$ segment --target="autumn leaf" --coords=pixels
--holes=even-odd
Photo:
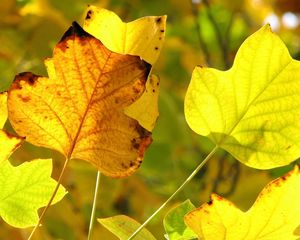
[[[65,155],[67,159],[80,159],[88,161],[106,175],[114,177],[123,177],[132,174],[140,165],[146,148],[151,142],[151,133],[139,125],[137,121],[125,115],[123,110],[139,98],[145,89],[145,85],[151,66],[136,56],[118,54],[110,51],[98,40],[83,30],[76,22],[66,33],[56,46],[53,53],[53,58],[46,60],[49,78],[38,76],[31,73],[24,73],[17,75],[8,93],[8,106],[9,118],[14,128],[19,135],[26,136],[26,140],[36,145],[54,149]]]
[[[158,77],[159,76],[151,75],[148,80],[146,84],[146,88],[145,91],[141,97],[132,104],[124,109],[124,113],[128,116],[132,118],[137,120],[141,126],[142,126],[146,129],[151,132],[153,129],[156,123],[158,116],[159,116],[158,107],[159,88],[160,82],[160,81]],[[147,109],[146,113],[145,109]]]
[[[164,223],[164,227],[167,234],[169,240],[185,240],[194,239],[198,236],[189,228],[188,228],[184,222],[184,216],[188,213],[195,209],[195,207],[191,202],[190,200],[187,200],[182,203],[169,211],[165,217],[163,223]]]
[[[157,61],[165,39],[166,23],[167,16],[147,16],[128,23],[123,22],[115,13],[106,9],[100,8],[93,6],[89,6],[87,10],[86,16],[83,28],[89,33],[101,41],[111,51],[123,54],[128,54],[140,56],[144,60],[153,65]],[[137,120],[139,124],[149,131],[152,131],[159,115],[158,109],[159,79],[155,76],[151,76],[150,80],[147,81],[146,86],[146,90],[141,97],[133,104],[125,108],[126,115]],[[145,108],[148,111],[145,113]]]
[[[7,109],[7,94],[5,91],[4,93],[0,93],[0,127],[1,129],[4,125],[7,119],[7,114],[8,116]]]
[[[7,119],[7,94],[5,91],[4,93],[0,93],[0,144],[1,148],[0,153],[0,168],[3,161],[7,161],[8,158],[14,150],[18,148],[22,143],[24,139],[13,135],[1,129],[4,125]]]
[[[300,221],[299,217],[300,213],[300,191],[297,190],[300,184],[300,172],[298,166],[284,176],[273,181],[266,186],[259,195],[255,203],[247,212],[243,212],[237,208],[229,201],[213,193],[210,202],[202,205],[201,207],[189,213],[185,216],[185,223],[197,234],[199,239],[208,240],[222,239],[227,240],[265,240],[269,239],[276,240],[298,240],[300,235],[298,230],[300,225]]]
[[[37,211],[40,208],[46,205],[56,185],[56,181],[51,178],[52,166],[52,159],[38,159],[31,162],[27,162],[15,167],[11,165],[7,158],[12,154],[12,152],[21,145],[24,139],[23,138],[11,135],[0,129],[0,147],[1,145],[0,158],[0,215],[3,219],[5,221],[12,226],[22,228],[33,226],[37,223],[39,218]],[[66,193],[64,188],[60,187],[56,196],[52,204],[56,203],[62,199]]]
[[[300,156],[300,122],[297,118],[300,114],[300,79],[299,62],[291,58],[284,44],[270,29],[268,24],[247,39],[240,48],[237,54],[232,68],[227,71],[220,71],[212,68],[196,67],[193,73],[192,79],[187,91],[185,99],[185,116],[190,127],[198,134],[209,137],[216,145],[226,150],[243,163],[249,166],[262,169],[266,169],[286,165]]]
[[[87,12],[83,29],[98,39],[109,49],[114,52],[139,56],[144,60],[152,65],[157,61],[164,41],[166,26],[166,16],[147,16],[128,23],[123,22],[115,13],[106,9],[100,8],[93,6],[88,6]]]
[[[140,225],[139,223],[127,216],[123,215],[118,215],[113,217],[98,219],[98,220],[101,224],[115,235],[121,240],[127,240],[131,235]],[[138,240],[155,240],[155,237],[145,228],[141,230],[141,232],[133,239]]]

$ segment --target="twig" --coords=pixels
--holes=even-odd
[[[62,177],[70,160],[70,158],[66,158],[65,162],[59,177],[57,181],[57,182],[56,186],[48,203],[41,214],[39,218],[39,220],[37,224],[36,224],[27,240],[31,240],[38,227],[39,227],[46,212],[52,203],[53,200],[56,195],[61,183],[62,179]]]
[[[97,175],[95,189],[94,194],[93,205],[91,214],[89,227],[88,240],[90,240],[92,235],[92,232],[94,224],[95,215],[97,203],[98,191],[99,189],[101,174],[99,170],[97,173]]]
[[[214,155],[218,148],[218,146],[215,146],[214,148],[206,157],[196,168],[190,175],[181,185],[163,204],[141,225],[128,239],[128,240],[132,240],[150,221],[169,203],[177,194],[178,193],[186,186],[199,171],[212,156]]]

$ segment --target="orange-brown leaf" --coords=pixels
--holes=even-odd
[[[106,175],[114,177],[123,177],[132,174],[140,165],[146,148],[151,142],[151,133],[141,127],[136,120],[130,118],[123,113],[123,109],[137,100],[145,90],[145,85],[151,66],[136,56],[118,54],[110,51],[98,40],[84,31],[76,22],[66,33],[56,46],[53,53],[53,58],[46,60],[49,78],[38,76],[31,73],[18,74],[8,94],[8,104],[9,118],[14,128],[20,136],[25,136],[28,141],[36,145],[54,149],[62,153],[68,158],[86,160],[95,166]]]

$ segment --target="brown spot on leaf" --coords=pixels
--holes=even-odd
[[[213,204],[213,200],[211,200],[206,203],[211,206]]]
[[[152,89],[152,92],[155,93],[155,89]]]
[[[93,14],[92,10],[89,10],[87,13],[85,20],[86,18],[86,20],[91,19],[92,14]]]
[[[158,50],[160,48],[156,47],[155,46],[155,50]]]
[[[159,24],[161,22],[162,18],[161,17],[157,17],[159,18],[156,18],[156,23]]]
[[[30,96],[23,96],[20,94],[16,95],[22,100],[20,101],[27,102],[31,100]]]
[[[166,31],[163,29],[161,29],[160,32],[164,33]]]
[[[22,89],[22,86],[21,81],[25,81],[27,83],[32,86],[36,83],[36,80],[41,76],[37,75],[36,75],[30,72],[24,72],[15,76],[14,83],[13,81],[12,89]]]
[[[133,161],[130,161],[130,167],[133,167],[135,164]]]
[[[137,150],[139,149],[140,144],[138,143],[136,138],[133,138],[131,141],[132,147]]]

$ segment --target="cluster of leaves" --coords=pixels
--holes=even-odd
[[[112,99],[103,105],[100,100],[91,101],[95,95],[103,94],[103,88],[97,86],[98,81],[105,84],[105,80],[96,77],[104,69],[108,79],[116,79],[125,73],[97,67],[95,62],[104,63],[111,51],[139,56],[151,65],[155,62],[161,48],[161,35],[156,35],[151,48],[146,43],[154,29],[142,25],[150,19],[143,19],[129,30],[130,26],[123,23],[111,12],[90,7],[87,11],[87,17],[84,29],[103,42],[102,46],[75,24],[65,35],[54,51],[53,59],[45,60],[50,80],[29,73],[19,75],[9,91],[10,121],[17,132],[32,143],[57,150],[65,155],[66,159],[78,158],[86,160],[108,175],[118,177],[130,175],[135,171],[150,140],[150,134],[157,116],[157,107],[150,102],[157,102],[158,90],[157,86],[158,80],[154,75],[145,87],[147,72],[147,64],[139,62],[139,58],[125,59],[133,64],[129,72],[136,72],[135,76],[121,92],[113,91],[116,84],[112,84]],[[256,168],[270,168],[285,165],[299,157],[298,139],[297,106],[297,75],[294,70],[298,66],[298,61],[292,60],[282,42],[266,26],[246,41],[238,53],[233,67],[230,71],[222,72],[212,69],[197,67],[194,71],[191,83],[186,96],[185,106],[186,118],[191,128],[197,133],[210,138],[217,146],[226,150],[243,163]],[[197,237],[207,239],[225,238],[232,239],[254,239],[258,236],[265,236],[274,239],[272,232],[279,239],[293,239],[298,235],[297,208],[298,195],[292,190],[299,184],[298,171],[296,167],[290,174],[272,183],[262,192],[253,208],[243,216],[242,212],[232,207],[232,204],[216,195],[212,195],[212,201],[187,215],[194,207],[191,203],[186,202],[170,212],[165,219],[165,228],[169,239],[191,239]],[[139,225],[123,215],[99,221],[122,239],[127,239]],[[249,220],[254,218],[259,210],[270,204],[274,198],[283,200],[270,207],[265,219],[269,219],[275,213],[274,222],[263,222],[264,216],[258,225],[265,228],[249,228],[253,223]],[[72,61],[92,50],[93,48],[104,54],[88,59]],[[126,133],[122,138],[114,138],[120,134],[113,133],[111,123],[117,122],[123,118],[117,131]],[[127,155],[129,159],[117,158],[114,151],[108,148],[112,146],[126,146],[118,152],[118,156]],[[144,56],[131,46],[145,45],[150,52]],[[116,62],[112,61],[111,67],[129,66],[115,55]],[[109,144],[100,149],[90,149],[85,147],[99,142]],[[143,239],[155,239],[146,229],[137,236]],[[111,134],[101,138],[95,134],[94,130],[104,131],[99,125]],[[112,112],[107,121],[100,113],[111,108]],[[288,210],[283,208],[291,196],[295,201]],[[32,208],[36,218],[36,209],[46,204],[44,199]],[[136,29],[143,35],[139,37],[134,33],[132,38],[125,34]],[[86,88],[81,86],[83,77],[91,80]],[[162,23],[162,18],[154,17],[152,22],[156,25]],[[9,136],[16,141],[12,146],[12,150],[23,140]],[[65,78],[57,69],[64,69],[70,75]],[[224,218],[218,219],[219,211],[229,213]],[[149,115],[145,115],[142,110],[146,106],[150,107]],[[49,177],[52,168],[48,164],[45,176]],[[96,161],[100,156],[108,156],[107,160]],[[2,159],[7,159],[11,151],[7,151]],[[236,218],[225,219],[234,213]],[[120,100],[120,96],[126,96],[124,102]],[[90,45],[90,50],[84,49],[85,45]],[[183,221],[184,215],[186,224],[192,229],[187,228]],[[120,225],[128,226],[121,231]],[[59,81],[66,78],[64,85]],[[82,104],[83,96],[88,96]],[[67,79],[79,80],[76,83]],[[11,171],[7,168],[6,173],[19,171]],[[288,222],[286,229],[281,227]],[[89,123],[84,125],[85,117]],[[118,28],[111,27],[113,22]],[[224,227],[228,235],[224,236]],[[291,208],[295,211],[290,216]],[[10,141],[4,139],[6,145]],[[81,138],[85,140],[80,145]],[[64,94],[68,89],[69,95]],[[238,221],[239,227],[234,226]],[[98,30],[94,32],[88,28]],[[109,141],[117,139],[115,143]]]

